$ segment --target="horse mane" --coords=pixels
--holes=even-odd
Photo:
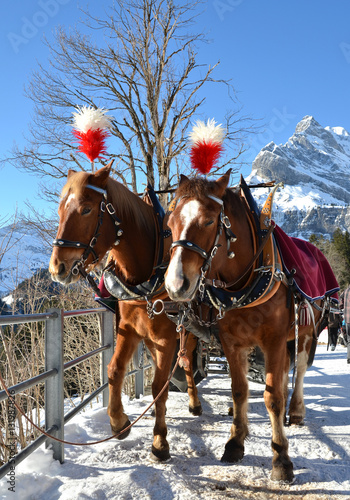
[[[179,198],[188,196],[189,197],[193,197],[201,199],[206,197],[214,192],[215,185],[215,181],[211,181],[207,179],[200,177],[196,177],[188,179],[180,184],[177,190],[177,195]]]
[[[150,230],[150,227],[154,228],[154,220],[152,208],[136,195],[119,182],[109,177],[107,183],[108,200],[115,208],[117,217],[122,220],[135,225],[135,230]],[[61,200],[70,192],[75,194],[78,198],[82,198],[85,188],[89,181],[90,174],[86,172],[78,172],[70,176],[62,190]]]
[[[107,187],[108,194],[111,201],[117,212],[117,216],[122,220],[127,220],[135,225],[135,229],[145,229],[149,231],[151,226],[153,231],[155,225],[153,211],[152,207],[145,202],[137,195],[132,192],[119,182],[112,178],[108,178]]]

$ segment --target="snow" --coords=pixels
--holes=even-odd
[[[325,126],[325,130],[330,131],[337,135],[342,136],[349,136],[349,134],[345,128],[341,127],[331,127],[327,126],[326,128]]]
[[[2,259],[0,259],[0,297],[3,297],[14,290],[20,282],[32,276],[38,269],[47,269],[52,250],[52,246],[46,246],[41,238],[24,226],[17,224],[15,230],[11,233],[11,226],[5,226],[0,229],[0,257],[1,255],[1,249],[5,249],[9,241],[9,250],[5,252]]]
[[[168,463],[155,463],[150,458],[154,420],[149,413],[133,427],[130,435],[123,441],[112,440],[99,445],[82,447],[65,446],[65,462],[61,464],[53,460],[51,451],[41,447],[16,468],[16,493],[7,492],[6,480],[0,482],[1,499],[27,500],[142,499],[156,500],[233,498],[237,499],[326,500],[350,499],[350,404],[349,381],[350,366],[346,362],[346,349],[338,345],[334,352],[328,351],[325,344],[319,344],[313,366],[308,370],[305,380],[306,419],[304,426],[286,427],[289,444],[289,452],[294,465],[295,481],[291,486],[270,481],[272,452],[270,448],[271,430],[263,400],[263,386],[250,382],[249,416],[250,436],[246,443],[245,458],[238,464],[224,464],[219,461],[230,432],[231,417],[227,414],[230,403],[230,380],[227,374],[211,374],[199,386],[204,415],[195,418],[187,410],[187,394],[170,392],[167,407],[168,438],[172,457]],[[65,426],[65,439],[82,442],[110,436],[109,420],[105,408],[96,405],[77,416]],[[137,400],[130,400],[124,395],[124,406],[130,418],[135,419],[152,399],[148,396]],[[322,333],[321,342],[328,339]]]

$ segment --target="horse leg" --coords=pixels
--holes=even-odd
[[[312,347],[313,339],[305,335],[299,337],[299,342],[298,357],[296,361],[296,375],[294,383],[294,387],[289,407],[289,425],[303,425],[305,415],[304,390],[304,378],[308,365],[309,352]]]
[[[193,334],[189,333],[189,334],[186,346],[189,360],[190,364],[188,368],[184,368],[188,388],[189,404],[189,412],[196,416],[202,415],[202,408],[201,403],[198,397],[198,391],[197,387],[195,383],[193,371],[193,354],[196,350],[198,342],[198,339]]]
[[[116,343],[115,351],[108,367],[109,397],[109,402],[107,412],[110,418],[112,432],[116,434],[127,427],[130,423],[128,416],[124,412],[121,397],[125,374],[131,358],[140,340],[140,339],[133,330],[127,331],[123,328],[119,327]],[[129,430],[119,436],[118,439],[125,439],[131,431]]]
[[[286,379],[288,376],[288,372],[286,360],[286,346],[282,341],[278,347],[275,341],[268,349],[264,349],[266,368],[266,385],[264,393],[264,400],[270,418],[272,429],[272,446],[273,454],[271,480],[276,481],[281,481],[292,482],[293,478],[293,465],[288,454],[288,442],[284,428],[284,420],[286,403],[285,396]]]
[[[233,404],[233,423],[231,427],[230,437],[225,446],[225,450],[221,460],[223,462],[235,463],[241,460],[244,455],[244,441],[248,434],[248,420],[247,416],[248,402],[248,383],[246,375],[247,373],[247,351],[244,349],[228,349],[222,340],[224,352],[230,367]]]
[[[155,405],[155,424],[153,433],[154,437],[152,447],[151,458],[157,461],[164,461],[170,459],[169,446],[166,438],[167,434],[167,428],[165,419],[166,409],[166,402],[168,395],[168,386],[156,402]],[[170,339],[165,347],[156,346],[156,364],[154,378],[152,385],[152,392],[153,398],[156,398],[163,388],[167,381],[169,376],[171,365],[175,350],[176,344],[176,340],[175,336],[171,342]]]

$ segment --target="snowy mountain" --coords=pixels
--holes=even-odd
[[[312,116],[306,116],[297,124],[295,132],[289,140],[284,144],[277,145],[272,141],[262,149],[253,162],[252,171],[247,180],[250,184],[274,180],[284,183],[284,189],[280,188],[275,195],[273,218],[289,234],[301,236],[307,238],[313,233],[331,235],[337,227],[350,231],[350,135],[346,130],[340,127],[329,127],[323,128]],[[263,203],[267,196],[267,191],[262,189],[256,189],[253,194],[259,204]]]
[[[23,225],[17,224],[15,228],[11,226],[7,226],[0,228],[0,297],[6,295],[14,290],[24,279],[29,278],[38,270],[42,268],[48,268],[52,248],[45,244],[40,236],[36,234]]]

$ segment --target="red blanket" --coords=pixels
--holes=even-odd
[[[291,270],[295,268],[294,281],[300,293],[306,298],[313,301],[328,296],[338,299],[338,294],[339,286],[332,270],[327,260],[321,251],[316,247],[310,243],[301,239],[288,236],[281,228],[276,225],[274,233],[280,252],[285,273],[290,274]]]

